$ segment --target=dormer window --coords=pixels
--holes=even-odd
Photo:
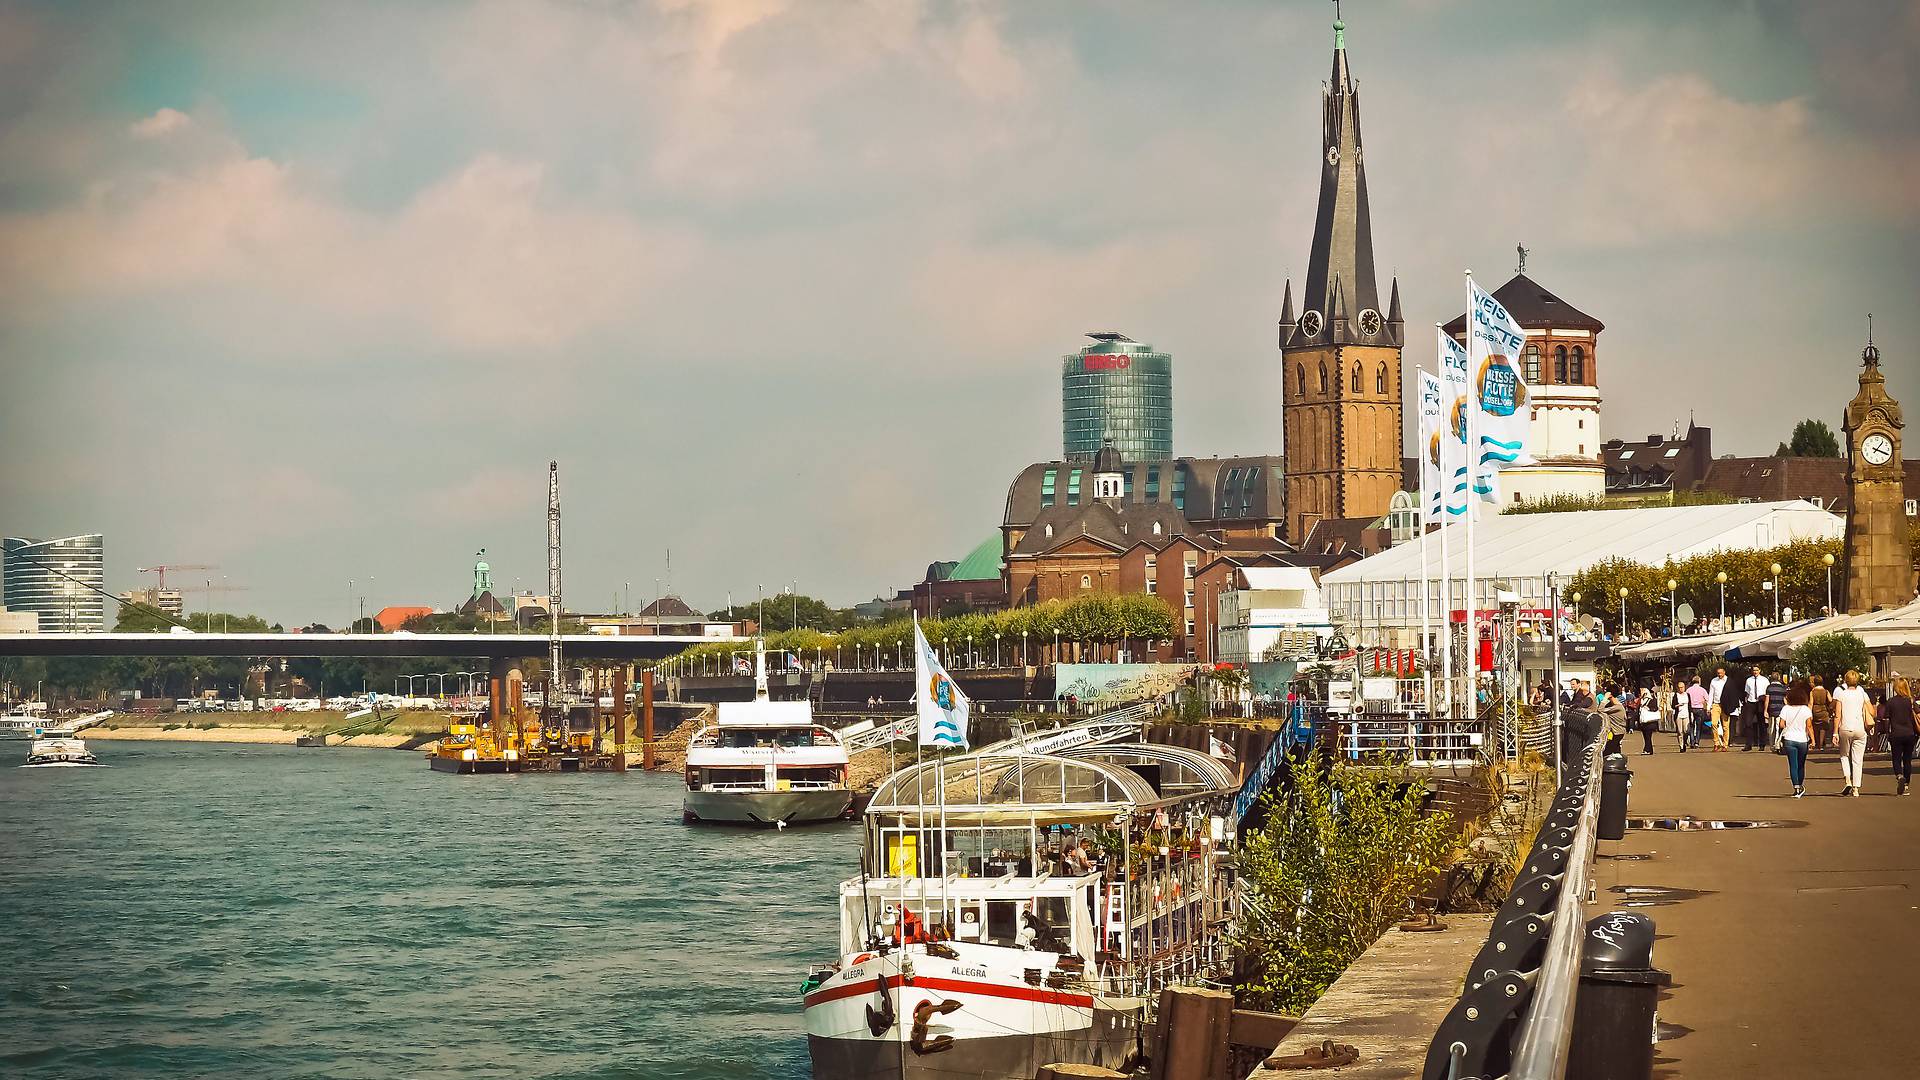
[[[1054,533],[1054,527],[1050,524],[1046,524],[1043,528],[1043,536],[1049,539],[1053,537]]]
[[[1152,533],[1156,536],[1162,535],[1163,531],[1163,526],[1161,522],[1155,521],[1152,526]]]

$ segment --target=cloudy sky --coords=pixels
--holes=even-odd
[[[38,535],[104,530],[115,589],[154,561],[205,562],[248,591],[225,604],[289,622],[344,619],[352,577],[374,606],[463,600],[473,551],[487,546],[499,586],[543,587],[545,463],[563,467],[569,606],[604,607],[631,582],[636,607],[662,576],[701,607],[789,583],[842,604],[893,591],[993,533],[1017,467],[1059,453],[1058,358],[1091,329],[1118,329],[1175,353],[1178,451],[1193,454],[1277,452],[1282,445],[1274,325],[1284,278],[1304,274],[1315,194],[1319,88],[1330,63],[1332,5],[1321,0],[1000,4],[814,0],[559,3],[0,5],[0,531]],[[1598,353],[1609,433],[1639,437],[1696,416],[1723,452],[1768,452],[1801,415],[1839,418],[1871,309],[1897,394],[1920,410],[1920,1],[1356,0],[1347,5],[1349,51],[1361,89],[1379,267],[1400,276],[1410,327],[1455,315],[1462,267],[1497,286],[1525,241],[1534,278],[1609,324]],[[1407,363],[1432,363],[1431,346],[1413,332]]]

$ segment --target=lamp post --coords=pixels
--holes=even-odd
[[[1669,578],[1666,583],[1669,591],[1670,611],[1670,637],[1677,637],[1677,579]]]
[[[1822,558],[1826,571],[1826,613],[1829,617],[1834,614],[1833,601],[1833,583],[1832,578],[1835,556],[1831,552],[1823,554]]]
[[[968,649],[968,667],[977,667],[977,654],[974,648],[974,643],[975,639],[973,634],[969,633],[967,637]]]
[[[1619,631],[1617,637],[1624,640],[1627,632],[1627,601],[1630,591],[1628,587],[1623,586],[1618,589],[1621,605],[1621,617]]]
[[[1028,660],[1028,631],[1023,629],[1021,635],[1022,640],[1021,653],[1022,667],[1027,666]]]
[[[996,631],[994,635],[995,643],[994,666],[997,670],[1001,665],[1001,660],[1000,643],[1002,635],[1000,631]]]
[[[1776,562],[1769,567],[1773,576],[1772,587],[1775,603],[1775,624],[1780,623],[1780,598],[1779,579],[1782,572],[1782,565]]]
[[[1725,587],[1729,575],[1722,571],[1717,573],[1716,578],[1719,588],[1719,603],[1720,607],[1719,622],[1719,629],[1724,632],[1726,628],[1726,610]]]
[[[904,670],[904,639],[899,639],[897,643],[897,664]]]
[[[1573,606],[1575,619],[1579,618],[1579,606],[1582,595],[1578,590],[1571,593],[1569,598]]]

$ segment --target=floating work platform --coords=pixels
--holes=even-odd
[[[431,771],[459,774],[491,774],[521,772],[525,763],[519,760],[508,760],[503,758],[469,759],[449,757],[434,754],[429,756],[429,766]]]

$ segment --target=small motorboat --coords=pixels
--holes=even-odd
[[[87,747],[83,739],[66,737],[48,737],[36,739],[31,745],[27,760],[18,767],[27,768],[84,767],[106,767]]]

